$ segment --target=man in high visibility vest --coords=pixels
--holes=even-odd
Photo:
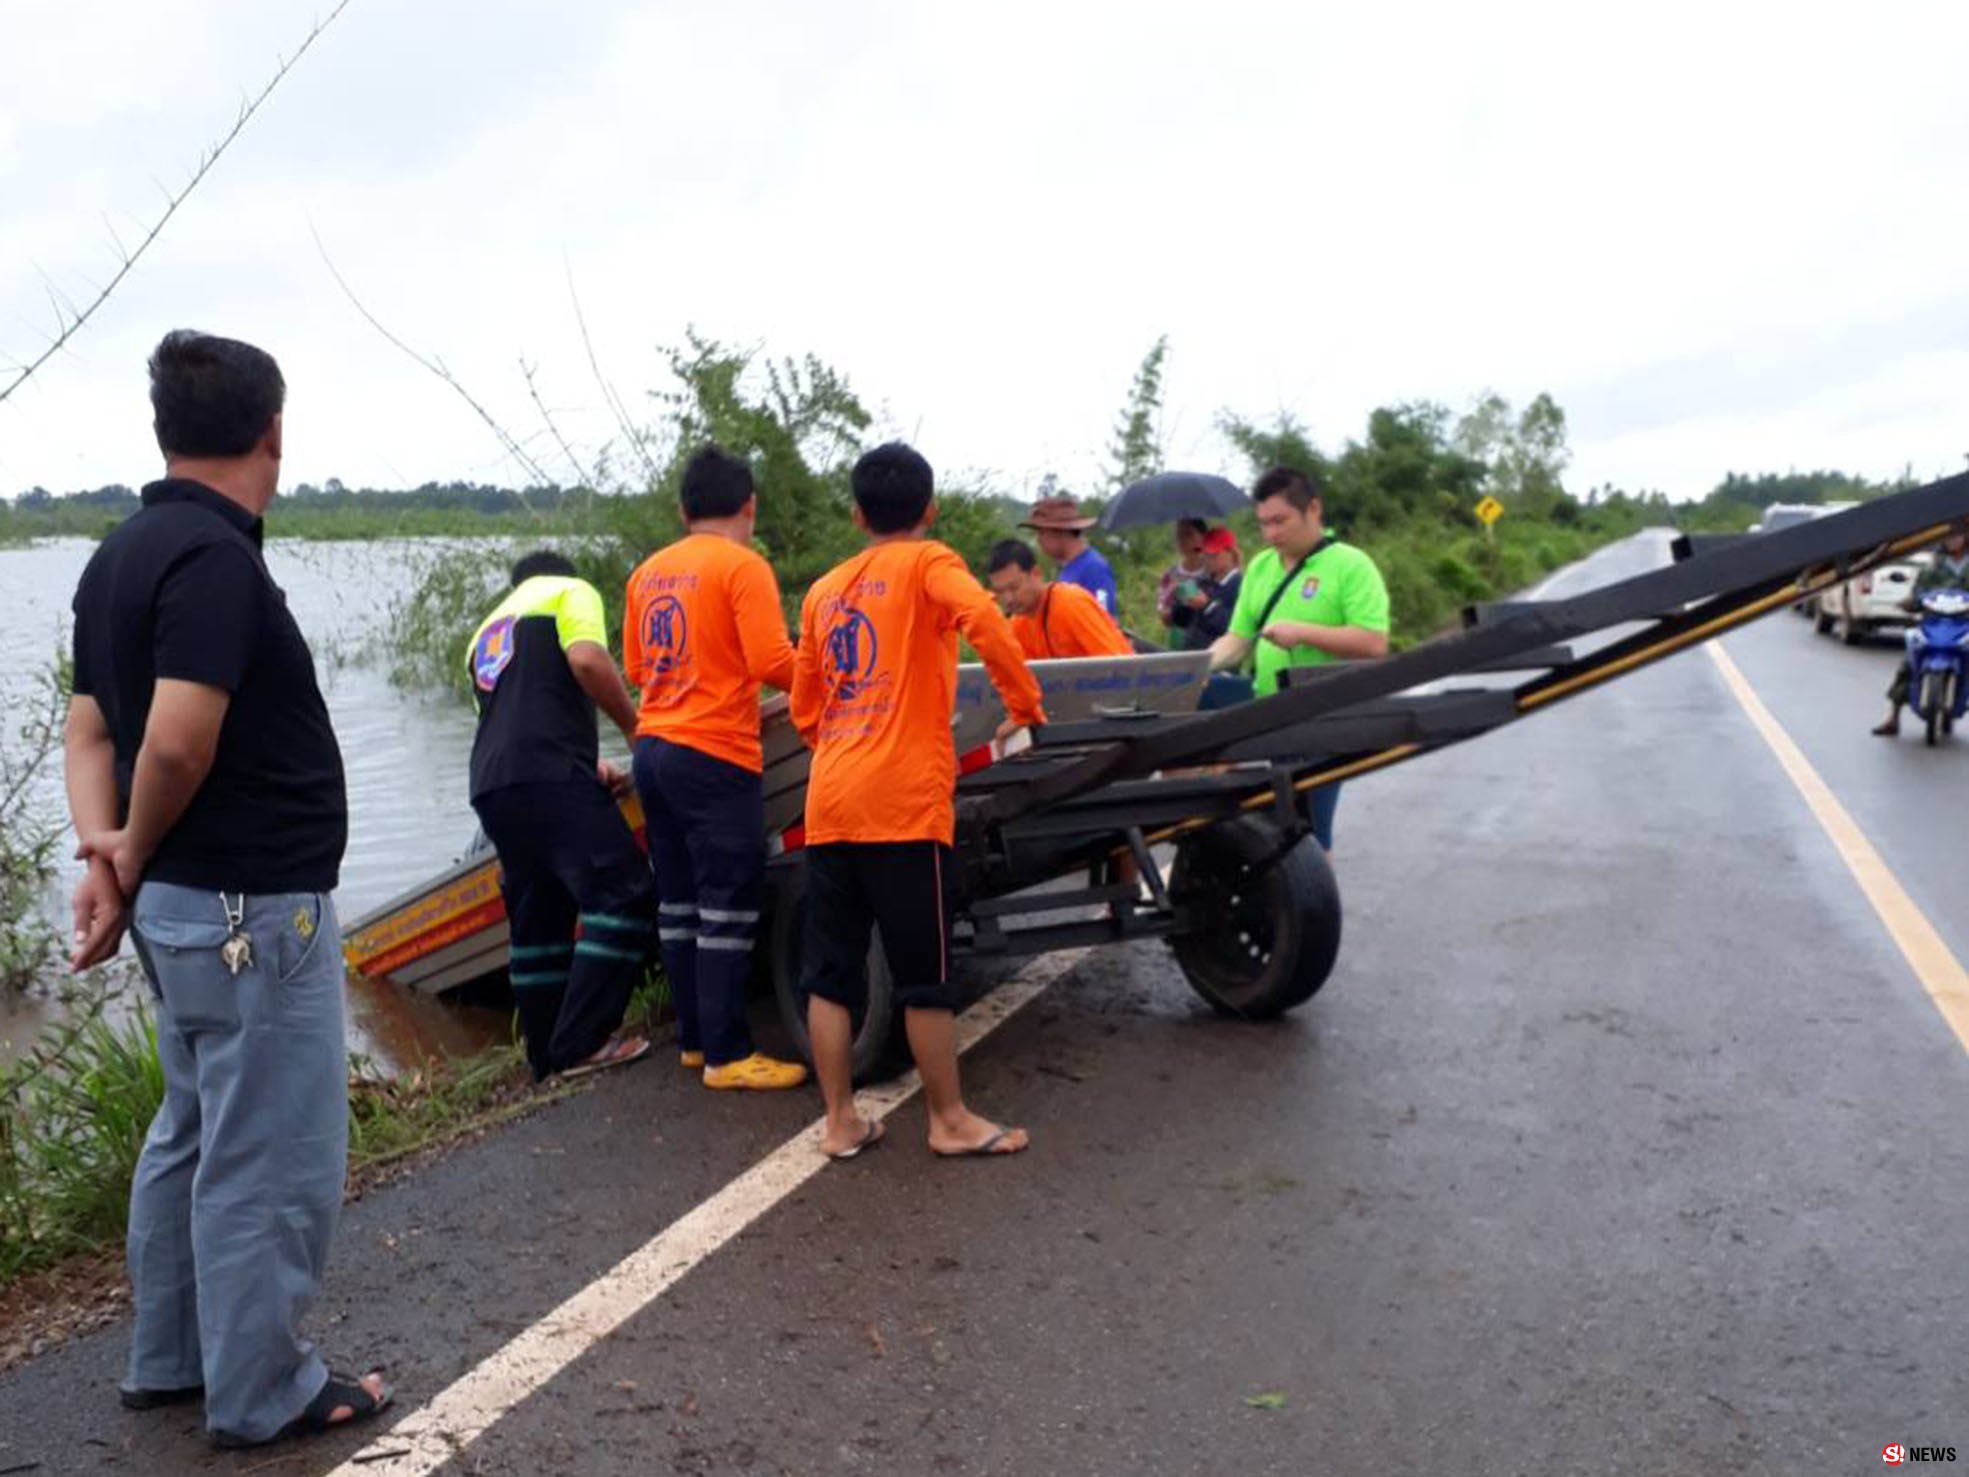
[[[601,597],[564,556],[544,550],[521,559],[513,568],[513,588],[473,635],[468,661],[480,717],[470,764],[470,799],[499,857],[511,936],[510,974],[525,1047],[536,1080],[624,1064],[648,1052],[646,1038],[614,1036],[648,959],[656,914],[656,891],[646,862],[616,803],[629,784],[624,774],[598,759],[597,707],[633,740],[635,707],[609,652]]]

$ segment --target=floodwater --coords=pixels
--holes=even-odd
[[[421,541],[326,543],[273,540],[267,546],[267,561],[311,646],[347,770],[350,812],[349,844],[335,901],[344,924],[459,859],[476,827],[466,799],[466,767],[474,725],[469,703],[455,694],[408,694],[394,688],[376,651],[387,638],[393,599],[403,592],[415,566],[458,546]],[[8,615],[9,636],[0,646],[0,744],[18,746],[27,696],[67,642],[73,591],[94,544],[75,538],[0,550],[0,595]],[[435,1053],[469,1051],[500,1037],[509,1029],[502,1010],[445,1005],[389,986],[350,981],[351,1045],[386,1070],[397,1070]],[[64,1009],[53,997],[35,992],[23,997],[0,996],[0,1062],[11,1058]],[[54,816],[65,815],[58,753],[39,777],[35,799]],[[48,901],[51,912],[63,919],[76,864],[68,863]]]

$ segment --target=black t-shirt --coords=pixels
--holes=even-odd
[[[603,601],[592,585],[573,577],[535,576],[513,589],[476,631],[467,656],[480,717],[469,767],[470,799],[515,784],[594,780],[598,758],[596,706],[581,687],[568,662],[567,649],[585,640],[607,649]]]
[[[346,842],[347,812],[342,762],[307,645],[260,553],[261,524],[244,509],[198,482],[172,478],[145,487],[142,509],[106,536],[83,573],[75,598],[75,692],[96,699],[113,738],[121,808],[127,814],[132,778],[157,679],[179,679],[219,688],[232,695],[209,774],[146,868],[145,879],[216,890],[257,893],[332,891]]]

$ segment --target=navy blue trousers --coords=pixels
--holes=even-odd
[[[487,836],[498,852],[511,935],[510,976],[528,1060],[537,1081],[594,1054],[621,1024],[629,1001],[648,964],[657,901],[647,864],[615,801],[598,781],[575,780],[505,786],[473,801]]]
[[[677,1016],[681,1050],[702,1051],[709,1066],[743,1060],[754,1051],[746,1012],[754,942],[760,920],[766,858],[761,775],[688,747],[646,736],[635,746],[634,777],[644,813],[660,908],[660,946]]]

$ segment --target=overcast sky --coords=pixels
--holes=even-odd
[[[1570,416],[1575,491],[1603,482],[1696,496],[1727,471],[1836,466],[1877,476],[1960,470],[1969,430],[1969,4],[1325,4],[729,0],[717,6],[577,0],[353,0],[75,343],[0,409],[0,494],[154,476],[142,362],[162,331],[181,324],[252,339],[277,355],[290,382],[286,480],[402,487],[429,479],[526,480],[469,409],[364,324],[328,275],[310,232],[383,322],[444,361],[518,434],[539,430],[517,366],[523,356],[584,456],[613,432],[568,305],[571,266],[608,376],[639,404],[684,328],[828,361],[942,469],[989,472],[1015,493],[1049,470],[1089,488],[1134,366],[1158,333],[1170,336],[1165,439],[1171,465],[1244,473],[1215,429],[1221,412],[1294,413],[1336,449],[1377,403],[1552,392]],[[31,357],[53,326],[42,279],[83,300],[156,211],[158,182],[175,183],[333,0],[0,0],[0,362]]]

